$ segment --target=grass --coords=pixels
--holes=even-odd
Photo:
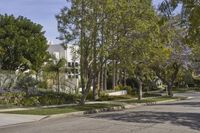
[[[188,88],[174,88],[174,90],[173,91],[177,93],[183,93],[192,91],[196,92],[200,92],[200,88],[198,87],[190,87]]]
[[[0,104],[0,109],[4,109],[13,108],[16,106],[10,105]]]
[[[179,100],[177,99],[182,99],[182,100],[186,98],[182,97],[174,97],[162,96],[162,97],[148,98],[140,100],[136,99],[124,101],[123,102],[128,104],[141,103],[153,103],[163,101],[170,100],[174,100],[172,99],[177,100],[175,99]]]
[[[87,105],[80,105],[68,106],[64,107],[50,108],[41,108],[29,110],[14,111],[4,112],[2,113],[18,114],[23,114],[40,115],[50,115],[57,114],[68,113],[82,111],[88,111],[93,109],[97,109],[108,108],[116,106],[120,106],[122,105],[110,104],[89,104]]]

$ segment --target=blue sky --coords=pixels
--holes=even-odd
[[[55,18],[55,14],[58,14],[61,8],[62,8],[67,4],[66,0],[0,0],[0,14],[6,14],[4,13],[10,14],[14,14],[15,16],[19,16],[19,15],[27,17],[27,18],[32,20],[33,22],[41,24],[44,27],[43,30],[46,31],[45,35],[49,41],[53,41],[55,43],[59,43],[59,40],[56,40],[56,37],[58,37],[57,27],[57,23]],[[153,0],[154,5],[157,7],[158,4],[161,3],[162,0]]]

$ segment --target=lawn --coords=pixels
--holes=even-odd
[[[82,111],[87,111],[95,109],[109,108],[111,107],[120,106],[122,105],[110,104],[89,104],[85,105],[80,105],[68,106],[64,107],[50,108],[41,108],[28,110],[14,111],[4,112],[2,113],[18,114],[23,114],[40,115],[50,115],[57,114],[68,113]]]
[[[140,100],[136,99],[128,100],[123,100],[123,102],[128,104],[143,103],[153,103],[161,101],[171,100],[175,99],[173,100],[178,100],[179,99],[183,100],[186,98],[184,97],[174,97],[162,96],[160,97],[151,98],[147,98]]]
[[[174,90],[173,91],[177,93],[182,93],[189,92],[193,91],[191,92],[200,92],[200,88],[198,87],[191,87],[187,88],[174,88]]]
[[[0,104],[0,109],[4,109],[13,108],[16,106],[10,105],[8,105]]]

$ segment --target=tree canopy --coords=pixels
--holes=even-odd
[[[31,20],[21,16],[17,17],[10,15],[4,14],[6,15],[0,15],[0,61],[1,69],[6,70],[11,70],[22,69],[20,70],[32,69],[36,71],[37,72],[40,70],[41,66],[48,57],[49,55],[47,51],[48,45],[47,46],[47,41],[44,35],[45,32],[41,29],[43,28],[41,25],[31,22]]]

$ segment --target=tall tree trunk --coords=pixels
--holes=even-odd
[[[172,89],[173,85],[173,83],[169,83],[168,82],[167,87],[168,96],[172,97],[173,95]]]
[[[116,67],[115,63],[116,65],[115,60],[113,60],[113,73],[112,78],[113,76],[112,83],[112,88],[115,89],[116,83]]]
[[[103,87],[103,90],[107,90],[107,64],[105,63],[104,74],[104,78],[103,85],[104,83]]]
[[[60,92],[60,73],[61,72],[57,71],[57,88],[58,86],[57,92]]]
[[[85,66],[84,59],[84,45],[83,47],[84,43],[85,36],[84,25],[84,18],[83,20],[84,16],[83,18],[85,11],[85,5],[84,0],[82,0],[81,3],[81,11],[82,9],[81,14],[82,12],[81,17],[81,29],[80,33],[81,31],[80,40],[80,74],[81,80],[82,96],[86,95],[85,94],[85,76],[87,75],[84,71],[84,69],[87,69],[83,66]]]
[[[142,89],[143,84],[140,78],[138,77],[137,76],[138,88],[138,100],[142,100],[143,96]]]
[[[97,34],[98,30],[97,25],[97,13],[96,8],[94,8],[94,20],[95,18],[93,33],[93,61],[94,59],[93,64],[93,100],[97,100],[98,98],[97,83],[98,72],[97,71]],[[95,7],[97,6],[98,2],[97,4],[97,0],[95,3]]]
[[[119,75],[118,62],[116,60],[116,72],[115,85],[119,85]]]
[[[85,88],[85,89],[84,93],[81,98],[80,104],[83,105],[84,105],[87,97],[91,88],[92,77],[89,72],[88,80]]]
[[[124,82],[124,86],[127,86],[126,79],[126,71],[124,71],[124,78],[123,76],[124,80],[123,78]]]

